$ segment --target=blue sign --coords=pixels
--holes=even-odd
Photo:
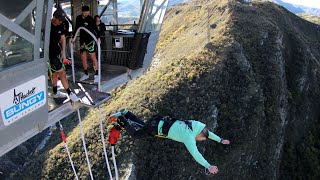
[[[44,100],[45,96],[44,91],[42,91],[38,93],[20,102],[20,103],[13,106],[5,110],[4,111],[4,115],[6,120],[19,113],[27,110],[31,108],[32,110],[32,107],[37,105],[37,104],[43,100]]]

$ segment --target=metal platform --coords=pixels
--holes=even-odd
[[[155,47],[159,36],[159,32],[154,32],[151,34],[148,48],[144,63],[142,68],[135,70],[131,70],[128,72],[127,68],[122,66],[102,65],[102,75],[101,92],[109,92],[119,86],[131,80],[140,76],[147,71],[150,66]],[[70,101],[64,104],[56,107],[54,103],[50,104],[53,98],[50,95],[52,91],[52,86],[48,91],[49,93],[48,99],[49,109],[51,104],[51,110],[49,113],[48,123],[47,121],[44,128],[46,128],[71,114],[76,110],[72,107]],[[76,74],[76,78],[80,78],[81,70],[77,68]],[[75,67],[79,67],[78,65]]]
[[[103,64],[102,67],[102,75],[101,77],[102,85],[106,84],[111,83],[112,79],[113,79],[123,74],[127,74],[127,68],[122,66],[109,65]],[[56,99],[52,98],[52,84],[49,80],[48,85],[48,111],[51,112],[58,108],[64,104],[69,102],[69,99],[65,98],[60,98]],[[76,92],[76,90],[80,87],[76,84],[73,84],[71,78],[71,72],[67,70],[69,82],[70,87]],[[88,90],[95,91],[97,90],[97,85],[93,84],[92,85],[84,83],[80,83],[84,88]],[[82,69],[78,64],[76,67],[76,79],[80,79],[81,75],[83,75]],[[60,91],[64,91],[64,89],[62,85],[59,80],[58,85],[58,90]],[[93,75],[90,75],[89,81],[93,80]],[[108,91],[104,91],[102,92],[106,92]]]
[[[79,103],[80,103],[85,106],[93,108],[95,108],[99,106],[111,98],[111,94],[103,92],[101,92],[97,90],[92,90],[90,86],[90,85],[83,84],[79,83],[71,83],[72,88],[73,88],[76,93],[76,94],[80,99]]]
[[[155,46],[157,42],[159,36],[159,32],[153,32],[150,37],[148,48],[144,63],[142,68],[128,72],[126,67],[106,65],[102,65],[102,69],[101,72],[102,76],[101,91],[105,92],[109,92],[119,86],[131,80],[140,76],[147,71],[150,66]],[[34,128],[29,128],[23,135],[15,140],[8,143],[4,145],[0,150],[0,156],[1,156],[15,147],[20,144],[24,142],[40,132],[44,129],[49,128],[53,124],[66,117],[72,114],[76,110],[82,106],[73,107],[69,101],[60,105],[56,104],[51,96],[52,92],[51,81],[48,85],[48,96],[49,112],[47,121],[43,121],[37,126],[32,127]],[[76,70],[77,78],[80,78],[81,73],[81,69]],[[68,78],[71,79],[71,74],[68,74]],[[23,72],[23,69],[17,72]],[[81,67],[80,65],[76,67]]]
[[[97,91],[97,90],[96,86],[92,85],[85,84],[79,83],[69,83],[70,87],[73,89],[74,89],[75,94],[80,98],[80,101],[78,102],[72,102],[70,103],[75,104],[79,103],[84,106],[90,107],[91,108],[95,108],[99,106],[111,98],[111,94],[103,92]],[[51,102],[56,107],[58,107],[70,101],[70,99],[68,98],[49,98],[53,100],[49,102]]]
[[[5,123],[9,118],[0,116],[0,132],[1,136],[0,141],[0,157],[4,154],[62,119],[68,116],[76,110],[84,105],[78,102],[79,106],[64,100],[53,99],[51,95],[52,91],[51,82],[46,80],[51,21],[53,8],[53,0],[44,1],[40,0],[19,0],[19,6],[14,3],[7,3],[5,7],[0,10],[0,22],[1,28],[0,49],[0,81],[3,86],[0,87],[0,94],[10,93],[4,97],[0,102],[1,108],[1,112],[4,116],[4,110],[10,110],[11,115],[15,112],[15,118],[21,117],[9,126]],[[164,0],[158,1],[151,0],[139,1],[134,2],[141,4],[140,15],[135,17],[140,20],[135,33],[142,34],[151,33],[149,41],[137,42],[142,38],[135,40],[132,49],[121,49],[121,37],[116,37],[112,34],[110,47],[106,46],[97,63],[102,64],[99,69],[101,80],[99,83],[99,90],[105,92],[109,92],[115,88],[143,74],[150,66],[156,44],[161,26],[167,7],[168,1]],[[41,100],[43,106],[34,105],[31,101],[15,104],[14,98],[32,94],[35,88],[38,93],[43,93],[47,96]],[[71,77],[71,72],[70,70],[67,79],[79,79],[82,74],[82,66],[80,58],[77,52],[71,53],[73,49],[76,52],[80,48],[70,48],[70,56],[75,56],[71,58],[78,68],[75,75]],[[120,27],[118,21],[118,5],[117,1],[112,1],[113,19],[111,23],[114,27],[112,31],[117,32]],[[71,15],[74,23],[76,18],[81,12],[77,10],[83,2],[79,0],[73,0],[71,3],[72,13]],[[90,101],[92,92],[88,92],[90,98],[86,97],[86,100],[90,107],[98,107],[103,101]],[[91,11],[93,15],[98,14],[98,1],[90,1]],[[92,87],[83,87],[89,91],[96,91],[98,88],[94,84]],[[25,48],[31,48],[27,54],[21,52]],[[31,108],[39,108],[28,115],[25,112],[31,112]],[[123,45],[129,47],[132,43],[126,43],[126,38]],[[129,54],[133,53],[130,59],[122,54]],[[122,66],[103,65],[103,63],[107,63]],[[94,73],[92,69],[88,69],[92,77]],[[19,88],[18,96],[15,92],[18,86]],[[21,44],[19,48],[11,46]],[[20,109],[11,109],[19,105]],[[56,1],[57,5],[61,6],[60,1]],[[64,89],[61,85],[59,90],[64,91]],[[102,50],[98,45],[98,52]],[[128,70],[125,66],[135,70]],[[41,81],[34,80],[41,77]],[[108,4],[103,10],[108,9]],[[67,43],[72,47],[73,43]],[[117,53],[112,57],[116,49]],[[105,12],[100,12],[101,16]],[[95,42],[100,42],[96,38]],[[90,58],[87,63],[91,63]],[[8,40],[9,43],[4,43]]]

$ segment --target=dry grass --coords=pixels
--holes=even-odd
[[[316,24],[320,25],[320,16],[313,15],[307,14],[298,14],[298,16],[306,20]]]

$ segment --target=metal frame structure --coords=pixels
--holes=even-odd
[[[40,58],[40,43],[42,23],[42,18],[44,3],[46,1],[40,0],[33,0],[19,15],[14,22],[9,19],[0,13],[0,25],[8,29],[0,39],[1,45],[9,38],[12,33],[15,33],[28,41],[33,45],[33,61],[18,64],[3,70],[0,73],[0,84],[3,84],[0,88],[0,94],[5,92],[29,81],[41,76],[47,77],[47,58]],[[48,110],[47,99],[45,105],[8,126],[4,125],[4,119],[0,118],[0,156],[1,156],[12,149],[40,132],[46,128],[46,123],[48,120]],[[37,18],[35,26],[35,35],[32,34],[24,29],[19,25],[36,7]],[[45,41],[48,42],[50,34],[50,23],[45,23],[48,24],[45,28]],[[46,11],[47,15],[46,20],[49,21],[51,17],[51,10],[50,8]],[[54,1],[48,0],[46,6],[51,7]],[[48,55],[48,43],[45,43],[47,48],[45,48],[44,53]],[[45,77],[45,85],[47,88],[47,82]],[[2,108],[0,112],[4,111]],[[33,70],[37,68],[37,71]]]
[[[43,9],[44,6],[49,7],[53,7],[53,0],[33,0],[21,13],[13,22],[0,13],[0,24],[9,30],[3,33],[0,39],[0,47],[9,37],[12,32],[17,34],[33,44],[34,46],[33,55],[33,61],[18,64],[7,69],[0,71],[0,84],[6,85],[0,87],[0,94],[8,90],[35,78],[41,75],[47,76],[47,61],[50,37],[50,29],[51,25],[50,21],[52,13],[52,8]],[[71,114],[81,106],[76,107],[71,105],[69,102],[48,113],[48,106],[47,101],[44,107],[16,122],[9,126],[5,127],[0,116],[0,157],[17,146],[64,118]],[[152,31],[147,48],[147,53],[144,59],[143,67],[136,70],[131,70],[116,77],[104,84],[101,84],[99,89],[104,92],[110,91],[124,83],[128,82],[132,79],[140,76],[147,71],[150,66],[155,48],[159,35],[160,29],[156,31]],[[158,11],[153,11],[154,8],[159,9],[161,7],[154,7],[155,0],[145,0],[141,13],[139,27],[139,32],[145,32],[148,26],[152,23],[151,20]],[[19,25],[36,7],[36,15],[46,13],[46,17],[37,16],[34,35],[20,27]],[[39,50],[40,44],[41,28],[44,28],[45,35],[44,40],[44,58],[41,59]],[[170,0],[163,0],[164,2],[160,6],[166,6]],[[46,22],[45,27],[41,27],[45,17]],[[47,87],[47,81],[45,83]]]

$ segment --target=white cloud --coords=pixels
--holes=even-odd
[[[320,0],[281,0],[284,2],[290,3],[296,5],[302,5],[307,7],[318,8],[320,9]]]

